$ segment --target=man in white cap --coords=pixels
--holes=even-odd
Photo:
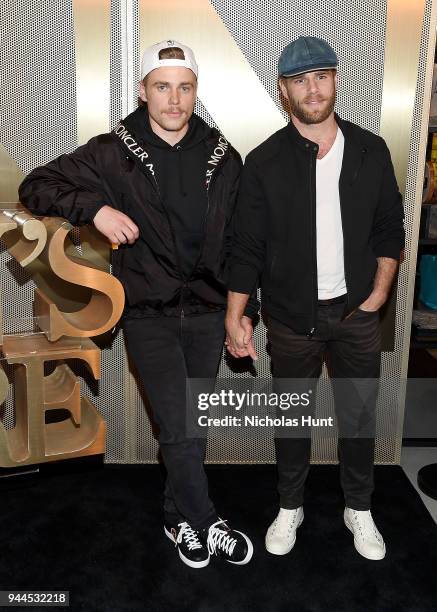
[[[305,389],[315,385],[325,359],[332,375],[339,431],[339,452],[341,482],[345,499],[344,522],[353,533],[356,550],[367,559],[378,560],[385,556],[385,544],[371,516],[371,498],[373,490],[375,399],[380,368],[379,310],[388,298],[404,242],[403,209],[388,149],[382,138],[338,117],[335,112],[337,54],[325,40],[303,35],[285,47],[278,63],[279,85],[290,112],[291,121],[248,155],[243,173],[238,204],[227,319],[228,348],[234,356],[256,356],[247,323],[242,324],[242,317],[249,296],[260,281],[263,307],[266,315],[275,384],[283,390],[287,379],[294,379],[287,392],[293,392],[298,379]],[[304,491],[311,451],[311,430],[283,431],[275,439],[279,479],[279,513],[267,531],[266,548],[272,554],[285,555],[294,547],[297,529],[303,520]],[[307,409],[298,406],[290,417],[310,416]]]
[[[142,58],[140,90],[141,106],[117,125],[111,133],[95,137],[70,155],[65,155],[31,172],[20,187],[20,201],[37,214],[66,216],[73,224],[93,223],[100,232],[120,248],[114,252],[113,271],[123,284],[126,295],[126,307],[122,322],[128,350],[146,391],[159,432],[160,449],[167,472],[164,508],[164,532],[175,544],[183,562],[196,569],[208,565],[211,555],[217,555],[234,564],[244,564],[250,561],[253,549],[250,539],[220,519],[208,494],[208,484],[203,464],[206,445],[206,432],[202,438],[188,436],[186,428],[186,378],[215,379],[223,347],[228,259],[232,237],[232,217],[241,167],[241,158],[223,136],[193,113],[196,97],[198,68],[192,50],[177,41],[167,40],[147,48]]]

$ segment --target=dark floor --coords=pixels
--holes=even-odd
[[[71,610],[133,611],[140,610],[165,612],[169,611],[222,612],[254,610],[267,611],[425,611],[437,610],[437,528],[400,467],[380,466],[376,468],[377,489],[374,499],[374,516],[387,544],[387,556],[382,562],[367,561],[355,552],[351,535],[342,522],[343,507],[337,466],[313,466],[308,483],[304,522],[292,553],[283,557],[272,556],[265,551],[263,542],[265,530],[277,512],[274,466],[212,466],[208,468],[211,494],[221,515],[253,538],[255,551],[253,561],[247,566],[235,566],[214,558],[206,569],[194,570],[181,563],[173,546],[163,534],[161,519],[161,495],[162,475],[159,466],[79,466],[71,468],[50,468],[34,478],[3,479],[0,483],[2,529],[1,534],[0,589],[70,590]]]

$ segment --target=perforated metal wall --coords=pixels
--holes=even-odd
[[[1,91],[0,106],[0,140],[25,173],[63,153],[73,151],[77,143],[76,123],[76,98],[74,37],[72,3],[64,0],[38,0],[31,2],[4,0],[0,6],[1,43],[0,48]]]
[[[261,0],[253,0],[250,4],[243,0],[212,0],[213,5],[266,89],[282,112],[277,89],[277,62],[283,48],[292,40],[301,35],[318,36],[327,40],[337,52],[339,59],[339,83],[337,109],[343,117],[375,132],[379,131],[379,111],[381,104],[384,60],[386,0],[371,0],[361,3],[356,0],[349,2],[339,2],[335,0],[319,0],[290,2],[286,0],[274,0],[268,3]],[[247,103],[242,95],[242,104]]]
[[[76,145],[75,65],[72,12],[71,4],[58,0],[51,2],[18,3],[11,0],[5,0],[0,7],[0,31],[1,35],[0,56],[1,89],[0,100],[0,142],[8,151],[24,173],[64,152],[73,151]],[[4,328],[5,333],[20,333],[34,330],[32,310],[33,284],[24,270],[0,245],[0,285],[3,298]],[[12,388],[3,410],[3,421],[8,430],[14,423]],[[11,368],[7,368],[8,375],[12,373]]]
[[[0,6],[1,45],[0,50],[0,71],[2,82],[0,104],[0,140],[25,174],[35,167],[45,163],[61,154],[73,151],[77,146],[75,51],[72,0],[38,0],[31,3],[6,0]],[[126,408],[124,379],[126,370],[123,337],[119,333],[111,344],[102,349],[102,376],[100,382],[93,381],[81,363],[72,364],[81,376],[82,393],[88,396],[104,417],[108,426],[107,460],[123,462],[128,455]],[[34,285],[24,269],[0,246],[0,277],[5,333],[22,333],[34,331],[32,304]],[[14,407],[13,384],[0,414],[5,427],[10,430],[14,424]],[[112,79],[112,100],[119,100],[120,96],[116,86],[118,80]],[[6,365],[7,373],[13,381],[12,368]],[[116,44],[111,55],[116,59]],[[77,243],[78,235],[77,230],[74,237]]]
[[[72,0],[39,0],[32,2],[5,0],[0,7],[0,25],[1,29],[0,66],[2,82],[0,105],[0,140],[24,172],[76,147],[75,60]],[[266,89],[280,109],[276,83],[276,63],[282,47],[299,34],[317,35],[329,40],[338,53],[340,60],[337,110],[340,115],[378,133],[384,73],[384,49],[387,5],[385,0],[338,2],[334,0],[314,0],[310,3],[275,0],[269,3],[255,0],[249,4],[243,0],[212,0],[213,5]],[[102,353],[102,379],[99,384],[83,382],[83,390],[101,411],[108,423],[107,462],[147,462],[156,460],[157,447],[145,409],[143,396],[129,370],[121,332]],[[413,289],[407,286],[410,258],[410,245],[424,94],[424,77],[432,0],[427,0],[423,30],[405,202],[407,238],[407,257],[400,274],[398,288],[395,351],[383,354],[382,378],[388,393],[381,395],[378,410],[377,462],[396,463],[399,458],[402,405],[393,400],[398,391],[405,331],[406,297]],[[136,105],[137,89],[134,81],[139,77],[139,14],[137,0],[111,0],[111,95],[110,118],[111,126]],[[31,300],[34,287],[25,272],[0,248],[0,275],[6,334],[33,330]],[[208,444],[208,460],[212,462],[273,462],[274,456],[272,440],[265,437],[233,440],[215,435]],[[259,325],[254,336],[260,357],[256,365],[257,375],[264,378],[270,375],[264,327]],[[313,461],[330,462],[336,459],[335,440],[314,438]],[[333,413],[332,397],[325,374],[320,387],[318,409],[322,417]],[[223,359],[218,376],[231,379],[243,389],[251,372],[233,373]],[[13,424],[13,398],[11,393],[5,405],[3,421],[9,429]],[[206,108],[198,101],[196,110],[211,126],[215,123]],[[234,112],[244,112],[245,98],[241,90],[241,107]]]

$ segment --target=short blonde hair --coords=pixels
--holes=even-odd
[[[185,55],[183,51],[180,47],[168,47],[159,51],[159,60],[168,59],[178,59],[185,60]],[[147,75],[143,79],[143,84],[146,85]]]

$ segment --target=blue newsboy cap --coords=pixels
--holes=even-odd
[[[338,63],[338,59],[336,53],[328,43],[320,38],[307,36],[301,36],[296,40],[287,45],[284,49],[279,59],[278,66],[278,74],[285,77],[298,75],[307,72],[323,69],[332,69],[337,67]]]

